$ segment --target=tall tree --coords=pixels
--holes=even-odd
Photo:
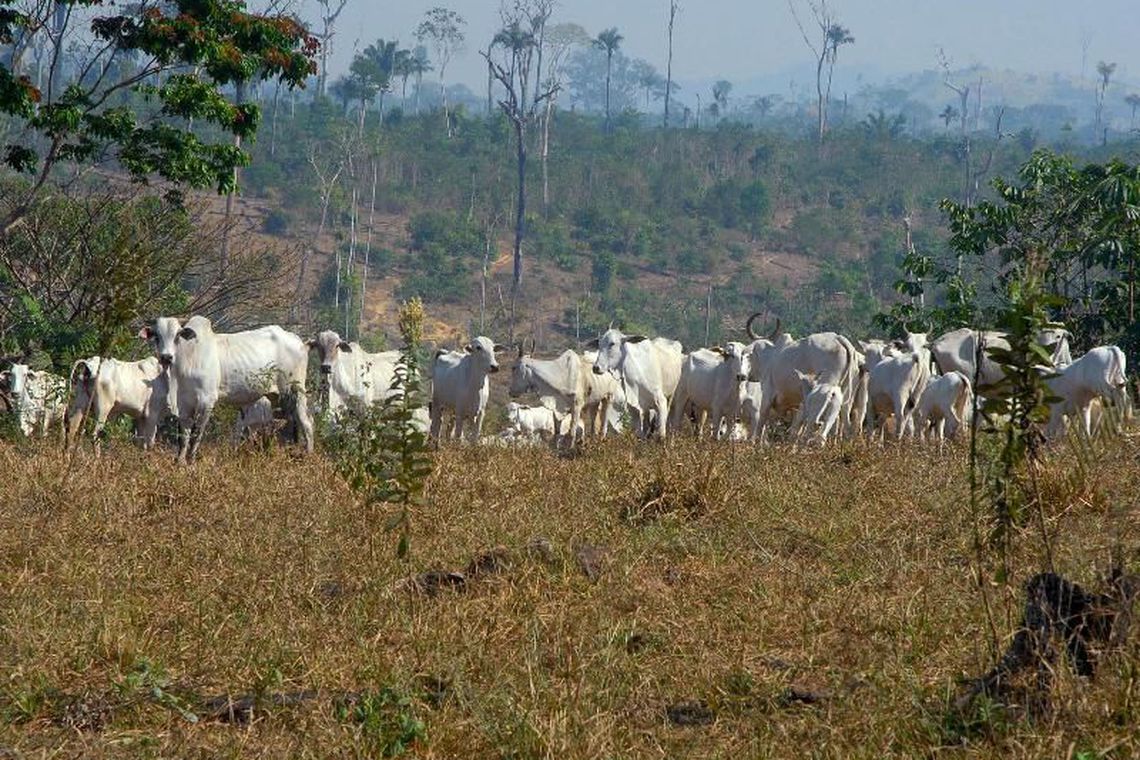
[[[551,0],[515,0],[513,7],[501,9],[502,28],[495,36],[495,44],[490,48],[498,53],[498,60],[487,56],[496,79],[503,86],[504,96],[499,105],[513,127],[516,139],[517,191],[513,254],[514,264],[511,293],[511,340],[514,338],[517,297],[521,288],[523,268],[522,247],[525,232],[526,178],[528,131],[545,103],[557,93],[559,85],[555,83],[545,87],[539,78],[539,42],[552,9]]]
[[[414,60],[412,50],[400,49],[396,51],[393,67],[393,77],[398,77],[401,81],[401,109],[406,111],[406,91],[408,80],[414,73]]]
[[[670,102],[673,85],[672,74],[673,52],[673,41],[675,17],[680,7],[676,0],[669,0],[669,18],[667,32],[668,36],[666,81],[664,97],[664,105],[663,126],[667,129],[669,124]]]
[[[424,19],[416,29],[415,36],[422,44],[429,41],[433,46],[439,75],[441,100],[447,135],[451,138],[452,130],[446,88],[445,76],[446,68],[452,58],[462,47],[465,37],[463,28],[467,24],[463,17],[453,10],[438,6],[427,10]]]
[[[1111,78],[1117,67],[1116,62],[1110,63],[1103,61],[1099,61],[1096,67],[1100,80],[1097,96],[1095,123],[1095,132],[1098,137],[1102,135],[1103,121],[1103,110],[1105,102],[1105,94]]]
[[[616,28],[609,28],[599,33],[593,43],[598,48],[604,51],[606,55],[606,71],[605,126],[607,133],[611,128],[611,120],[610,97],[613,55],[619,50],[623,37]]]
[[[381,38],[369,46],[353,61],[352,68],[354,72],[359,67],[362,77],[374,90],[379,99],[379,115],[381,126],[383,123],[383,98],[386,93],[391,91],[392,78],[396,73],[399,50],[398,41],[392,40],[387,41]],[[362,116],[360,125],[364,125]]]
[[[412,51],[409,67],[416,81],[413,108],[413,113],[419,115],[419,99],[422,88],[422,79],[424,74],[432,71],[432,66],[426,48],[422,45],[417,45]]]
[[[328,74],[328,60],[333,48],[332,44],[335,33],[335,23],[346,6],[349,0],[317,0],[320,10],[320,18],[322,25],[322,31],[319,36],[320,44],[320,64],[318,72],[317,89],[317,97],[325,97]]]
[[[664,89],[665,79],[652,64],[642,59],[634,59],[630,65],[630,73],[644,94],[646,112],[650,107],[651,97]]]
[[[724,80],[719,80],[713,85],[712,92],[714,103],[717,107],[717,112],[722,118],[727,114],[728,106],[728,98],[732,88],[731,82]]]
[[[813,40],[801,20],[792,0],[788,0],[789,9],[806,45],[812,52],[816,62],[817,116],[818,140],[822,143],[827,127],[827,110],[830,98],[834,68],[837,61],[838,49],[842,46],[856,42],[848,29],[839,23],[834,11],[828,4],[828,0],[805,0],[814,20],[818,36]]]
[[[223,194],[235,188],[235,167],[248,163],[249,157],[232,138],[253,136],[261,119],[257,103],[229,103],[221,89],[245,81],[273,78],[297,88],[315,70],[316,40],[291,16],[252,14],[237,0],[179,0],[168,5],[121,10],[101,6],[96,13],[82,0],[54,3],[41,2],[22,13],[0,5],[0,41],[16,48],[29,37],[49,27],[66,36],[74,32],[86,47],[83,66],[66,67],[62,56],[52,56],[42,91],[20,69],[18,49],[0,68],[0,109],[11,126],[3,141],[3,160],[11,169],[30,175],[31,181],[8,197],[9,204],[0,217],[0,241],[25,217],[57,168],[113,160],[136,181],[160,177],[172,186],[215,187]],[[159,102],[163,119],[145,117],[134,110],[125,95],[142,87]],[[186,122],[195,118],[227,134],[216,141],[191,131]],[[123,66],[117,65],[130,57],[138,62]],[[161,85],[152,84],[160,76],[167,77]],[[66,5],[62,20],[56,11]]]
[[[551,26],[544,31],[543,42],[547,67],[547,76],[544,84],[552,95],[545,100],[542,121],[542,133],[541,154],[543,189],[542,195],[543,213],[547,212],[550,200],[548,160],[550,143],[550,129],[556,101],[561,88],[565,61],[570,52],[576,48],[590,43],[590,36],[580,25],[573,23],[564,23]]]
[[[1130,106],[1131,110],[1130,123],[1130,130],[1135,130],[1136,111],[1140,105],[1140,94],[1136,93],[1132,93],[1124,98],[1125,103]]]

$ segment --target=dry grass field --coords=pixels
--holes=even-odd
[[[426,758],[1133,757],[1140,753],[1140,633],[1120,652],[1105,654],[1095,681],[1080,680],[1060,661],[1050,711],[1034,718],[984,702],[964,714],[950,707],[963,679],[987,670],[1018,624],[1024,579],[1049,566],[1037,521],[1016,535],[1009,584],[986,583],[992,617],[978,588],[965,450],[855,445],[803,452],[680,441],[660,446],[615,439],[570,457],[545,449],[453,448],[438,454],[425,505],[413,515],[410,560],[397,560],[384,511],[361,508],[323,457],[213,446],[188,469],[120,445],[101,457],[0,445],[0,757],[374,757],[399,751],[398,736],[413,740],[407,754]],[[1134,571],[1140,564],[1140,440],[1099,442],[1091,456],[1057,452],[1042,477],[1043,509],[1057,571],[1095,589],[1118,545]]]

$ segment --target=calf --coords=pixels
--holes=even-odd
[[[838,433],[837,425],[845,408],[843,388],[838,384],[820,381],[798,372],[802,388],[803,401],[792,422],[791,433],[797,440],[825,444],[834,429]]]
[[[533,438],[538,437],[542,438],[554,436],[558,431],[560,423],[554,410],[544,406],[530,407],[521,405],[512,401],[507,404],[506,411],[510,429],[514,435]]]
[[[105,426],[113,418],[124,414],[135,420],[135,433],[145,449],[153,446],[159,423],[167,408],[168,385],[167,378],[156,356],[132,363],[97,356],[75,362],[71,372],[72,400],[67,417],[67,436],[69,443],[81,429],[84,420],[89,413],[95,420],[93,438],[97,441]]]
[[[955,370],[946,374],[930,379],[919,397],[918,403],[914,413],[919,440],[924,440],[929,431],[937,441],[955,437],[963,425],[969,425],[972,416],[973,396],[970,381],[963,372]]]

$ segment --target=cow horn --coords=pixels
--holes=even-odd
[[[520,359],[524,356],[524,350],[523,345],[521,342],[517,344],[517,354]]]
[[[774,329],[769,337],[769,340],[775,340],[780,333],[781,323],[781,318],[777,317]]]
[[[746,323],[746,331],[750,338],[757,341],[761,336],[756,333],[752,328],[752,325],[755,319],[761,316],[761,312],[756,312],[749,317]]]
[[[530,353],[533,355],[536,351],[536,340],[533,336],[531,339],[531,346]]]

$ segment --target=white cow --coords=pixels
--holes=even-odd
[[[681,343],[661,338],[651,340],[639,335],[626,336],[619,330],[610,328],[598,339],[590,344],[598,351],[592,370],[597,375],[616,372],[620,376],[627,404],[636,429],[644,436],[648,434],[653,423],[650,415],[655,416],[657,433],[662,439],[666,438],[670,402],[679,382],[683,358]]]
[[[1065,416],[1080,414],[1082,430],[1087,437],[1092,433],[1092,403],[1094,399],[1101,398],[1111,401],[1121,415],[1130,416],[1131,406],[1126,385],[1126,367],[1124,352],[1118,346],[1103,346],[1092,349],[1068,366],[1047,377],[1046,382],[1052,395],[1060,399],[1051,404],[1050,417],[1046,432],[1050,438],[1063,432]]]
[[[583,415],[588,431],[591,435],[599,435],[604,439],[609,431],[621,433],[623,429],[621,414],[627,408],[624,390],[620,379],[612,373],[596,374],[591,371],[597,357],[597,351],[586,351],[581,354],[582,369],[590,387],[588,399],[583,409]]]
[[[179,417],[181,442],[177,461],[184,463],[195,458],[214,407],[219,402],[242,407],[257,402],[263,395],[277,405],[290,406],[298,434],[309,452],[313,447],[313,422],[308,412],[305,388],[308,348],[302,339],[276,325],[235,333],[214,333],[210,319],[195,315],[182,325],[177,318],[161,317],[143,328],[138,335],[153,344],[161,366],[167,370],[172,411]]]
[[[869,365],[867,383],[867,397],[871,414],[872,433],[876,428],[882,430],[884,438],[886,418],[893,417],[895,422],[895,438],[900,440],[907,431],[914,433],[912,415],[915,405],[930,374],[923,364],[921,355],[912,352],[899,355],[885,356],[875,363]]]
[[[431,419],[430,437],[438,441],[444,410],[451,410],[454,414],[454,422],[450,437],[462,438],[465,423],[469,421],[474,423],[469,436],[473,442],[479,439],[489,392],[488,374],[500,370],[494,352],[504,350],[503,346],[496,345],[488,338],[479,335],[461,351],[438,350],[432,364],[432,399],[430,407]]]
[[[320,363],[320,374],[328,381],[328,413],[336,414],[347,406],[365,407],[390,395],[396,367],[401,355],[397,350],[375,353],[366,352],[359,343],[343,341],[335,331],[327,330],[308,342],[308,348],[317,350]]]
[[[551,412],[550,419],[554,427],[553,433],[561,436],[560,421],[561,416],[569,416],[568,429],[565,433],[573,445],[579,438],[579,430],[583,428],[583,411],[590,399],[593,386],[589,369],[583,366],[583,360],[577,353],[568,349],[554,359],[546,360],[536,359],[524,352],[523,347],[519,344],[517,357],[512,369],[509,391],[511,397],[518,397],[529,392],[537,394],[542,400],[543,405]]]
[[[931,355],[940,373],[946,375],[953,371],[960,371],[973,382],[976,375],[980,386],[994,385],[1003,379],[1005,370],[986,353],[992,348],[1010,349],[1007,333],[997,331],[980,331],[967,328],[961,328],[945,333],[930,344]],[[1048,328],[1038,332],[1037,343],[1050,351],[1053,367],[1060,368],[1072,363],[1069,343],[1070,333],[1062,328]],[[983,353],[980,370],[975,371],[980,341]]]
[[[973,396],[970,381],[964,373],[955,370],[947,374],[931,378],[920,395],[914,414],[919,439],[924,441],[929,431],[937,441],[955,437],[962,427],[969,424],[972,416]]]
[[[156,357],[130,362],[95,356],[74,363],[71,371],[72,399],[67,418],[67,436],[69,441],[81,430],[84,419],[90,414],[95,420],[93,438],[97,442],[108,421],[125,414],[135,421],[135,434],[145,449],[154,446],[158,426],[167,409],[168,397],[167,377]]]
[[[753,321],[761,315],[757,313],[750,316],[746,324],[746,331],[753,341],[749,348],[751,352],[751,369],[749,380],[761,383],[762,398],[752,437],[763,437],[769,416],[773,411],[785,416],[799,407],[803,399],[803,386],[797,373],[813,376],[822,383],[838,385],[843,392],[846,406],[842,417],[849,417],[850,400],[853,400],[858,374],[857,352],[848,339],[834,332],[816,333],[795,341],[788,333],[779,333],[779,319],[772,334],[766,339],[752,330]]]
[[[46,437],[50,427],[64,423],[66,409],[67,383],[65,379],[49,372],[32,370],[27,365],[16,363],[4,374],[4,382],[11,396],[21,431],[29,437],[38,431],[40,437]]]
[[[670,424],[673,430],[678,430],[689,405],[697,415],[697,436],[701,435],[706,415],[710,418],[714,439],[722,438],[722,421],[726,421],[730,429],[738,416],[744,383],[747,379],[750,367],[750,354],[747,346],[738,342],[729,342],[724,345],[711,349],[699,349],[689,354],[682,363],[680,379],[671,403]]]
[[[547,438],[557,434],[562,421],[554,410],[545,406],[524,406],[511,400],[506,406],[506,412],[510,430],[514,436]]]
[[[836,428],[845,407],[843,390],[838,384],[821,382],[813,377],[799,373],[802,388],[803,402],[797,411],[791,427],[791,434],[796,440],[825,444],[834,429],[838,433]]]

